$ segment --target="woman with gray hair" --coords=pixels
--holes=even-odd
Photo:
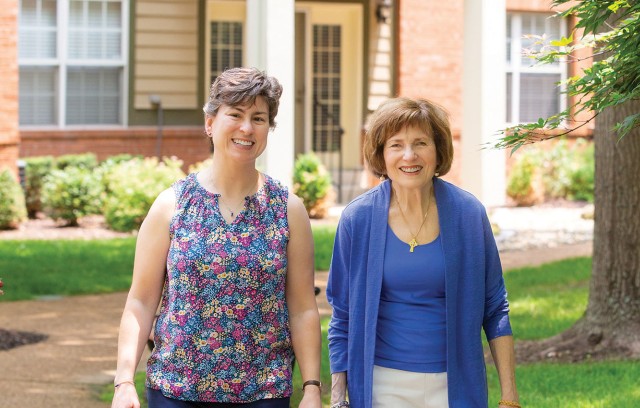
[[[135,371],[150,332],[158,305],[160,310],[154,329],[154,349],[148,361],[146,386],[149,407],[203,407],[288,408],[292,387],[292,362],[294,354],[302,375],[304,395],[300,407],[320,408],[320,325],[314,290],[313,243],[309,220],[302,202],[277,181],[256,169],[256,161],[266,148],[269,130],[274,127],[282,88],[277,80],[256,69],[236,68],[224,72],[212,83],[209,100],[205,106],[205,131],[213,146],[213,159],[210,168],[189,175],[159,195],[149,212],[138,234],[132,284],[121,321],[113,408],[138,407],[139,403],[133,382]]]

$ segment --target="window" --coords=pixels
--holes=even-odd
[[[341,71],[341,27],[337,25],[313,25],[313,98],[314,102],[312,144],[314,151],[319,152],[336,151],[340,149],[340,115],[341,107],[340,103]]]
[[[211,23],[211,68],[210,79],[212,84],[220,73],[229,68],[241,67],[243,65],[242,61],[243,47],[243,28],[241,22],[229,22],[215,21]]]
[[[18,49],[19,59],[19,112],[21,125],[55,125],[59,126],[74,125],[111,124],[118,125],[124,124],[124,80],[126,64],[126,20],[128,7],[127,0],[20,0]]]
[[[546,117],[559,113],[563,108],[565,103],[557,83],[566,78],[565,67],[559,63],[535,66],[535,60],[522,56],[522,50],[536,47],[533,39],[524,38],[528,35],[543,35],[551,39],[556,39],[565,34],[562,19],[553,18],[549,15],[536,13],[508,13],[507,18],[507,67],[506,71],[507,107],[507,123],[535,122],[542,117]]]

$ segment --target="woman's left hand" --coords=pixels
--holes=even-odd
[[[322,408],[321,395],[321,391],[319,387],[315,386],[306,386],[303,397],[299,405],[299,408]]]

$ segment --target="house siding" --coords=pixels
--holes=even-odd
[[[153,0],[137,0],[135,11],[135,31],[133,44],[135,55],[133,63],[134,77],[133,91],[134,95],[133,105],[135,109],[149,109],[149,94],[160,95],[164,109],[197,109],[203,103],[199,99],[198,61],[199,27],[198,18],[199,0]]]

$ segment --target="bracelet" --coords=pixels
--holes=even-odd
[[[115,387],[116,389],[122,385],[127,383],[135,386],[135,384],[133,380],[125,380],[127,381],[122,381],[114,385],[114,389]]]
[[[498,403],[498,405],[503,405],[511,407],[520,408],[521,408],[521,406],[519,402],[506,400],[500,400]]]
[[[350,407],[350,405],[348,401],[344,400],[343,401],[336,403],[330,406],[330,408],[343,408]]]
[[[302,386],[302,391],[304,392],[306,386],[311,385],[312,385],[316,386],[320,388],[321,391],[322,387],[322,383],[320,381],[316,380],[308,380],[304,382]]]

